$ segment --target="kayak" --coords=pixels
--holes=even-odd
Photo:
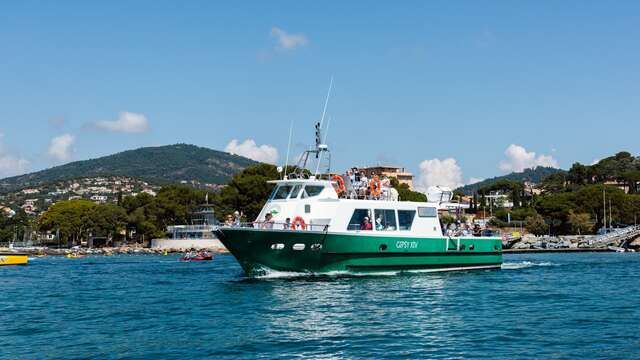
[[[22,254],[0,254],[0,266],[7,265],[27,265],[28,263],[28,255]]]

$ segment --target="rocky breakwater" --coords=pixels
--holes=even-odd
[[[525,234],[520,241],[514,243],[509,249],[516,250],[532,250],[555,249],[577,249],[597,249],[599,248],[606,249],[606,245],[597,244],[597,235],[582,235],[560,236],[537,236],[530,234]]]

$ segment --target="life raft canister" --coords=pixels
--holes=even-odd
[[[382,188],[382,183],[379,177],[375,176],[371,179],[370,184],[370,191],[373,196],[378,196],[381,194]]]
[[[339,194],[340,194],[345,191],[345,183],[343,178],[339,175],[335,175],[332,177],[332,181],[334,181],[338,183],[338,188],[335,188],[336,193]]]
[[[306,224],[304,220],[301,216],[296,216],[293,221],[292,224],[292,230],[297,230],[299,225],[301,230],[306,230]]]

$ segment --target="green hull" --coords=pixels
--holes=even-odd
[[[374,236],[361,233],[355,234],[317,232],[313,231],[263,230],[246,228],[224,228],[217,230],[219,239],[237,260],[248,275],[261,275],[270,270],[311,273],[353,272],[360,273],[415,270],[436,271],[499,268],[502,262],[502,246],[500,238],[479,238],[469,237],[457,239],[439,238],[412,238],[388,236]]]

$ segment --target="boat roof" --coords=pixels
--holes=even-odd
[[[324,185],[331,184],[332,180],[317,179],[313,178],[305,179],[301,179],[297,178],[295,179],[291,179],[273,180],[267,181],[268,183],[275,184],[293,184],[312,183],[316,183]]]

